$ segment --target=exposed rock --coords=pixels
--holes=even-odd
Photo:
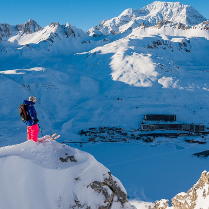
[[[31,19],[28,20],[30,21],[25,22],[27,23],[17,25],[16,27],[18,31],[21,31],[23,33],[31,33],[36,32],[42,29],[37,23],[37,22]]]
[[[208,157],[209,155],[209,150],[205,150],[207,151],[197,152],[199,153],[195,153],[192,155],[199,157]]]
[[[163,199],[159,201],[156,201],[155,204],[154,209],[170,209],[168,208],[177,209],[208,209],[209,207],[209,172],[204,171],[201,175],[200,179],[197,182],[191,189],[186,192],[183,192],[176,195],[172,200],[172,205],[170,208],[168,204],[170,202],[169,201]]]
[[[163,200],[157,201],[153,204],[155,204],[153,209],[165,209],[170,205],[168,203],[169,201],[165,199],[161,199]]]
[[[61,157],[59,158],[61,162],[77,162],[77,161],[74,156],[67,156],[65,157]]]
[[[127,195],[123,192],[118,184],[112,177],[111,173],[107,173],[109,174],[109,177],[104,179],[105,180],[101,182],[97,181],[92,182],[89,186],[94,190],[99,193],[103,195],[105,200],[104,201],[104,205],[100,206],[99,209],[110,209],[112,205],[113,201],[120,202],[123,207],[125,203],[128,202]]]
[[[190,139],[186,140],[185,141],[185,142],[190,143],[204,144],[206,144],[206,141],[202,141]]]
[[[194,209],[197,204],[198,200],[202,198],[205,199],[207,198],[208,200],[208,208],[209,206],[209,173],[208,173],[205,171],[204,171],[201,176],[197,183],[186,193],[181,193],[175,196],[172,200],[172,204],[174,208],[175,209]]]

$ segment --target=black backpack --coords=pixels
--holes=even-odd
[[[19,113],[22,120],[24,122],[28,121],[30,118],[30,117],[27,111],[27,105],[25,104],[21,104],[19,107]]]

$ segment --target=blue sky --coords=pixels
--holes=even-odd
[[[28,0],[1,0],[0,13],[0,22],[2,23],[17,24],[22,23],[31,18],[35,20],[42,26],[44,26],[52,22],[69,23],[85,30],[97,24],[103,20],[111,18],[120,14],[124,9],[128,8],[132,8],[137,9],[142,7],[154,1],[149,0]],[[209,18],[209,0],[181,0],[179,1],[185,4],[190,4],[206,17]]]

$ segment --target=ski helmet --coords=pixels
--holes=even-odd
[[[38,99],[34,96],[31,96],[27,99],[30,101],[34,102],[34,104],[37,100]]]

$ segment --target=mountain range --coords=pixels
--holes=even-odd
[[[104,21],[85,32],[69,24],[52,23],[44,27],[40,26],[33,20],[18,25],[0,24],[0,99],[1,103],[0,114],[0,146],[9,145],[25,141],[25,125],[20,121],[17,109],[22,100],[32,95],[38,96],[36,106],[41,129],[40,134],[51,134],[55,132],[61,134],[60,142],[73,144],[92,154],[113,172],[123,183],[131,199],[138,199],[149,202],[164,198],[170,199],[180,192],[185,191],[198,179],[203,170],[209,171],[207,160],[192,157],[194,153],[209,149],[206,136],[192,136],[188,138],[206,142],[204,145],[189,144],[185,142],[186,137],[172,138],[162,137],[153,139],[148,143],[141,140],[132,140],[135,133],[143,122],[144,114],[176,114],[178,124],[201,124],[208,128],[209,96],[209,70],[209,21],[192,7],[176,2],[161,2],[157,1],[150,4],[141,9],[127,9],[118,16]],[[115,143],[93,143],[99,131],[101,141],[113,135]],[[95,136],[89,136],[90,130],[94,132]],[[122,136],[125,142],[120,142],[121,138]]]
[[[30,53],[34,56],[39,56],[44,53],[50,54],[58,52],[63,54],[85,51],[92,49],[99,45],[100,46],[118,39],[127,37],[130,33],[134,33],[134,29],[139,31],[136,33],[141,33],[145,30],[151,30],[155,33],[167,34],[176,36],[180,35],[188,37],[208,37],[209,22],[200,13],[190,6],[182,4],[178,2],[164,2],[156,1],[141,9],[135,10],[130,8],[123,11],[119,16],[103,21],[98,25],[89,29],[87,33],[69,24],[63,25],[55,22],[43,27],[42,27],[35,21],[31,19],[23,24],[16,25],[0,24],[1,55],[21,54],[21,56],[29,56]],[[37,50],[37,54],[33,52]]]

